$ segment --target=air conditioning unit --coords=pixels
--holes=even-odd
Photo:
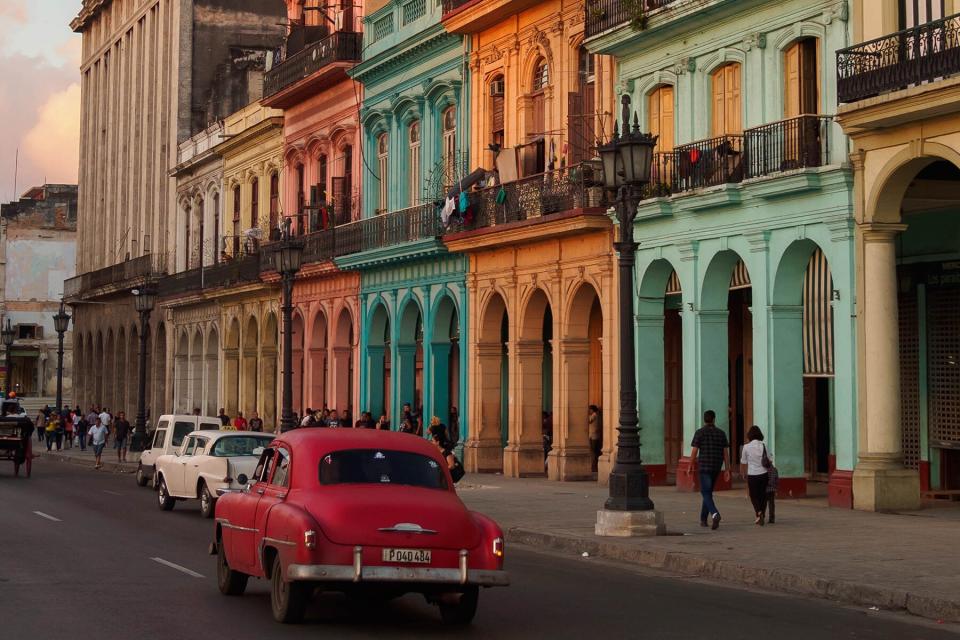
[[[490,96],[503,96],[505,89],[505,84],[504,80],[500,79],[491,82],[490,87]]]

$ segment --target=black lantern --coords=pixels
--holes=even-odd
[[[287,218],[284,223],[281,240],[278,244],[278,246],[274,253],[274,263],[277,272],[281,274],[294,274],[300,270],[302,262],[302,256],[304,249],[304,244],[302,239],[293,237],[290,231],[290,218]]]
[[[157,296],[155,289],[149,285],[145,285],[138,289],[134,289],[132,292],[134,296],[134,305],[137,312],[149,314],[155,307]]]
[[[55,330],[58,334],[57,369],[56,400],[56,407],[59,412],[63,409],[62,402],[63,355],[64,353],[63,347],[64,339],[64,335],[69,328],[71,316],[65,312],[65,304],[61,301],[58,313],[53,316]]]
[[[133,436],[130,449],[135,452],[143,450],[145,445],[146,431],[146,356],[148,335],[149,317],[156,304],[157,298],[156,288],[153,282],[147,282],[141,287],[132,291],[134,298],[134,306],[140,317],[139,346],[139,358],[138,362],[139,370],[138,384],[137,411]]]
[[[616,123],[611,141],[598,149],[603,161],[605,186],[609,189],[618,189],[624,185],[637,186],[649,183],[653,153],[658,137],[640,132],[638,118],[634,113],[634,123],[631,131],[628,121],[624,120],[624,134],[619,136]]]

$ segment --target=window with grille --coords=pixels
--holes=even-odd
[[[321,154],[318,159],[318,173],[319,197],[321,202],[325,202],[326,200],[328,165],[327,157],[326,154]]]
[[[420,176],[421,140],[420,121],[414,121],[409,126],[409,182],[408,186],[409,194],[409,205],[414,206],[419,202]]]
[[[403,24],[405,25],[425,15],[426,7],[426,0],[413,0],[403,5]]]
[[[303,164],[298,164],[296,168],[297,190],[297,211],[298,215],[303,215],[305,204],[305,169]]]
[[[373,24],[373,42],[377,42],[393,32],[394,29],[393,14],[391,13],[377,19]]]
[[[444,171],[448,181],[451,185],[456,178],[456,126],[457,114],[456,107],[452,106],[446,109],[443,113],[442,120],[443,125],[442,138]]]
[[[490,101],[491,123],[491,143],[502,146],[504,143],[504,109],[505,89],[504,76],[498,75],[491,81],[489,89]]]
[[[533,91],[538,91],[543,89],[548,86],[550,81],[548,64],[545,59],[541,58],[535,66],[532,84]]]
[[[272,234],[274,229],[277,229],[279,224],[279,175],[275,173],[271,175],[270,186],[270,229]]]
[[[379,187],[377,207],[377,213],[382,213],[387,211],[388,207],[388,181],[389,171],[388,164],[389,156],[388,133],[381,133],[377,139],[378,176],[379,180]]]
[[[220,193],[214,193],[213,209],[213,241],[214,253],[213,262],[215,263],[219,261],[219,252],[223,250],[220,244],[220,235],[221,231],[220,226],[221,221],[220,212]]]

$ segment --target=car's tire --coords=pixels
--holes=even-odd
[[[216,499],[209,491],[205,482],[201,484],[200,493],[200,513],[202,518],[209,519],[213,517],[215,512],[215,505]]]
[[[137,486],[141,487],[145,487],[148,482],[148,478],[144,472],[142,465],[138,463],[136,474],[136,482]]]
[[[289,624],[294,624],[302,621],[309,598],[313,590],[309,583],[296,581],[288,582],[283,579],[283,573],[279,555],[274,558],[271,576],[271,606],[274,619],[278,622]]]
[[[175,500],[169,493],[164,479],[160,478],[158,481],[158,505],[161,510],[166,511],[170,511],[174,508]]]
[[[439,603],[440,614],[443,623],[449,625],[466,625],[471,623],[477,611],[479,595],[479,587],[475,586],[468,586],[462,593],[457,604],[446,604],[442,602]]]
[[[243,594],[248,583],[249,575],[231,569],[227,561],[224,547],[225,543],[222,539],[218,544],[217,576],[219,589],[222,594],[230,596],[238,596]]]

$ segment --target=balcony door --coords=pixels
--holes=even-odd
[[[673,151],[675,141],[674,136],[675,128],[674,105],[674,86],[664,85],[654,90],[648,97],[648,127],[651,134],[658,136],[657,145],[655,151],[659,154],[667,154]],[[655,161],[652,167],[652,183],[670,185],[672,163]],[[660,159],[664,156],[656,156]]]
[[[712,136],[716,137],[729,134],[741,134],[743,130],[742,121],[741,76],[741,66],[737,63],[730,63],[722,66],[712,74],[712,103],[713,107],[712,120]]]
[[[804,38],[793,43],[784,53],[784,116],[786,120],[781,128],[771,130],[773,139],[770,144],[779,145],[781,149],[769,149],[766,156],[775,163],[771,168],[776,170],[779,161],[779,171],[809,166],[819,166],[820,147],[819,119],[812,117],[820,112],[819,67],[819,41],[815,38]]]

